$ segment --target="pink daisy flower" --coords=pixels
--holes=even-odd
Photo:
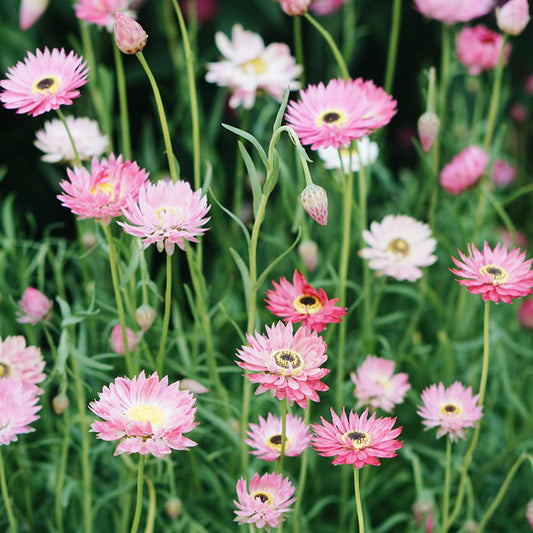
[[[488,13],[494,6],[494,0],[414,0],[415,5],[419,12],[427,17],[441,21],[448,25],[460,22],[466,22],[484,15]]]
[[[312,0],[310,10],[317,15],[322,16],[328,15],[336,11],[346,4],[348,0]]]
[[[197,444],[183,435],[198,426],[194,421],[196,409],[194,397],[189,392],[179,390],[179,381],[169,385],[167,375],[160,381],[156,372],[146,378],[144,371],[132,379],[119,377],[99,394],[99,399],[90,403],[88,408],[105,421],[95,421],[91,426],[91,431],[98,433],[97,437],[107,441],[120,440],[113,455],[137,453],[144,455],[151,454],[162,459],[173,450],[184,450]]]
[[[8,69],[7,79],[1,80],[0,85],[4,90],[0,96],[0,100],[7,109],[16,109],[18,114],[26,113],[35,117],[48,111],[57,109],[62,105],[72,105],[72,99],[78,97],[80,94],[77,88],[87,83],[87,75],[88,69],[85,62],[72,51],[66,56],[64,49],[59,50],[55,48],[50,52],[46,47],[42,53],[38,48],[34,56],[30,51],[23,62],[19,61],[15,66]]]
[[[274,289],[266,291],[266,308],[275,315],[283,318],[287,322],[295,323],[299,322],[317,332],[322,331],[328,323],[336,323],[341,322],[341,317],[346,314],[346,307],[336,307],[337,298],[329,300],[323,289],[316,290],[307,283],[304,275],[294,270],[292,285],[285,277],[280,278],[280,284],[273,281]]]
[[[364,362],[357,368],[357,372],[350,375],[355,387],[354,395],[358,400],[356,410],[363,406],[369,406],[375,408],[380,408],[387,412],[391,412],[396,404],[402,403],[405,395],[411,386],[408,382],[408,375],[405,373],[394,374],[395,362],[384,359],[376,356],[368,355]]]
[[[38,398],[33,391],[27,388],[19,381],[10,377],[6,377],[0,380],[0,445],[5,445],[18,440],[17,435],[34,431],[29,425],[40,417],[36,414],[42,407],[37,405]]]
[[[468,257],[458,250],[461,262],[452,256],[453,261],[458,268],[449,270],[454,274],[460,277],[457,281],[464,286],[473,294],[481,294],[484,301],[511,303],[513,299],[528,295],[533,292],[533,272],[531,268],[532,259],[525,261],[526,251],[522,252],[517,247],[507,253],[507,245],[502,246],[498,243],[493,251],[485,241],[483,250],[479,251],[473,244],[468,244]]]
[[[456,382],[446,389],[442,383],[430,385],[423,391],[421,397],[423,405],[419,407],[417,413],[424,419],[423,424],[429,428],[438,427],[437,438],[447,434],[452,442],[460,438],[465,439],[464,428],[471,427],[482,417],[482,406],[476,404],[480,395],[472,396],[471,387],[465,388],[460,382]]]
[[[134,202],[138,199],[140,189],[147,183],[148,174],[144,169],[140,169],[136,163],[128,160],[124,162],[120,154],[117,159],[113,153],[108,159],[104,158],[100,161],[95,157],[92,158],[90,171],[83,167],[75,167],[74,170],[66,169],[70,181],[64,180],[59,183],[65,193],[57,196],[61,203],[82,219],[94,218],[108,225],[112,218],[120,216],[128,200]]]
[[[396,438],[401,433],[402,427],[392,429],[397,418],[383,417],[376,418],[374,412],[368,419],[368,409],[365,410],[361,416],[351,411],[347,416],[344,408],[340,419],[331,408],[332,424],[321,417],[321,424],[313,424],[314,436],[312,442],[313,448],[322,456],[335,458],[331,463],[335,465],[350,464],[359,469],[366,465],[380,465],[379,458],[388,458],[396,456],[395,451],[403,447],[403,443]]]
[[[241,525],[246,524],[252,524],[254,528],[270,531],[270,528],[277,528],[285,519],[285,514],[291,511],[290,507],[296,499],[292,497],[295,490],[288,477],[283,479],[281,474],[267,473],[260,477],[257,472],[253,477],[248,490],[246,482],[242,476],[236,486],[238,500],[233,501],[238,509],[234,513],[238,516],[234,519]]]
[[[209,219],[206,215],[210,208],[207,204],[206,195],[202,196],[202,190],[192,191],[189,183],[180,180],[174,183],[170,180],[164,179],[154,184],[148,183],[141,188],[138,201],[131,197],[127,200],[127,206],[123,209],[123,213],[130,224],[118,222],[123,228],[125,232],[143,239],[143,249],[155,242],[159,252],[165,251],[172,256],[175,244],[184,251],[186,247],[186,241],[198,242],[197,236],[203,234],[208,228],[201,228]]]
[[[342,148],[350,144],[351,140],[358,139],[388,124],[396,112],[396,101],[381,88],[376,86],[372,81],[366,81],[359,78],[355,80],[332,79],[326,86],[321,82],[317,85],[309,85],[305,91],[300,90],[300,102],[290,101],[285,116],[287,121],[294,129],[303,144],[310,144],[313,150],[330,147],[336,148]]]
[[[74,5],[76,17],[89,23],[95,24],[101,27],[105,27],[109,32],[113,32],[115,12],[119,12],[125,14],[131,17],[135,17],[135,12],[129,9],[132,2],[131,0],[78,0]]]
[[[415,281],[423,276],[420,267],[425,267],[434,263],[437,258],[433,254],[437,241],[431,237],[431,231],[428,225],[405,215],[387,215],[380,223],[373,221],[370,226],[370,230],[364,230],[362,234],[363,239],[370,247],[359,250],[359,256],[369,260],[369,267],[377,272],[378,276],[388,275],[398,280]]]
[[[457,155],[446,165],[442,169],[439,176],[439,182],[449,194],[457,195],[477,183],[484,174],[489,162],[489,156],[480,146],[470,145]]]
[[[122,332],[120,324],[116,324],[113,328],[111,332],[110,339],[110,344],[111,348],[114,352],[122,355],[125,353],[125,349],[123,339]],[[136,349],[142,337],[142,332],[134,333],[131,329],[126,327],[126,331],[127,343],[129,351],[132,352]]]
[[[0,381],[6,378],[21,382],[24,388],[30,390],[33,395],[39,395],[44,391],[36,385],[44,380],[46,376],[43,372],[45,364],[39,348],[32,346],[26,346],[26,341],[24,337],[20,336],[8,336],[3,341],[0,337]]]
[[[43,293],[33,287],[29,287],[24,293],[20,302],[20,310],[17,314],[18,316],[17,321],[20,323],[28,323],[34,325],[43,320],[48,320],[54,303],[46,297]]]
[[[282,420],[271,413],[268,413],[266,421],[263,417],[259,416],[259,425],[250,423],[247,433],[249,438],[244,442],[254,449],[251,453],[266,461],[274,461],[280,457],[281,450],[282,428]],[[309,445],[311,440],[311,436],[309,432],[309,427],[302,418],[291,414],[287,414],[286,427],[285,456],[299,456]]]
[[[325,391],[330,388],[320,381],[330,370],[319,368],[327,359],[325,342],[312,330],[303,325],[294,335],[292,324],[285,324],[279,322],[271,327],[266,326],[266,336],[255,332],[255,337],[247,333],[247,340],[251,346],[243,346],[236,354],[243,361],[235,361],[240,367],[257,373],[244,375],[253,383],[259,383],[256,394],[270,390],[272,395],[280,399],[287,398],[291,404],[294,400],[301,407],[305,409],[307,405],[307,398],[317,403],[320,399],[316,391]]]

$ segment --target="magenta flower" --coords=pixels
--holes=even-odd
[[[90,172],[83,167],[75,167],[74,170],[66,169],[70,181],[64,180],[59,183],[65,193],[57,196],[61,203],[82,219],[94,218],[108,225],[112,218],[120,216],[127,203],[128,199],[134,202],[138,199],[140,189],[147,183],[148,174],[144,169],[140,169],[136,163],[128,160],[124,162],[120,154],[117,159],[113,153],[108,159],[104,158],[99,162],[95,156],[92,160]]]
[[[372,81],[367,81],[360,78],[354,80],[333,79],[325,87],[322,82],[317,85],[309,85],[305,91],[300,90],[300,102],[290,101],[285,116],[287,121],[294,129],[303,144],[310,144],[312,149],[332,147],[341,148],[350,144],[351,140],[358,139],[388,124],[396,112],[396,101],[381,88],[376,86]]]
[[[46,297],[43,293],[33,287],[29,287],[24,293],[20,302],[20,310],[17,314],[18,316],[17,321],[20,323],[28,323],[34,325],[42,320],[47,321],[49,318],[54,303]]]
[[[514,248],[508,254],[506,245],[497,244],[493,251],[485,241],[483,250],[479,251],[473,244],[468,244],[468,257],[458,250],[461,262],[452,256],[453,261],[458,268],[449,270],[454,274],[460,277],[457,281],[464,286],[473,294],[481,294],[484,301],[511,303],[513,299],[528,295],[533,292],[533,272],[530,267],[533,259],[525,260],[526,252],[521,252],[519,248]]]
[[[325,391],[330,388],[320,381],[330,370],[319,368],[327,359],[325,342],[315,332],[303,325],[294,335],[292,324],[285,324],[279,322],[270,327],[266,326],[266,336],[255,332],[255,337],[247,333],[247,340],[251,346],[243,346],[237,352],[237,356],[243,361],[235,361],[240,367],[257,373],[244,375],[253,383],[259,383],[256,394],[270,390],[272,395],[280,399],[287,398],[291,404],[294,400],[302,408],[306,408],[308,399],[319,403],[318,391]]]
[[[273,282],[274,290],[268,290],[266,294],[266,308],[275,315],[283,318],[287,322],[297,323],[299,322],[317,332],[322,331],[328,323],[337,323],[341,321],[341,317],[346,314],[346,308],[336,306],[337,298],[329,300],[323,289],[316,290],[307,283],[304,275],[294,270],[292,285],[285,277],[280,278],[279,284]]]
[[[109,32],[113,32],[115,13],[118,12],[133,16],[135,15],[134,11],[130,10],[130,5],[133,3],[132,0],[77,0],[74,6],[75,12],[77,18],[89,23],[95,24],[101,27],[105,27]]]
[[[259,416],[259,425],[250,423],[247,433],[249,438],[243,441],[254,449],[251,453],[266,461],[276,461],[280,456],[281,451],[282,429],[282,420],[271,413],[268,413],[266,421],[263,417]],[[287,414],[286,427],[285,456],[299,456],[309,445],[311,440],[311,436],[309,432],[309,427],[302,418],[291,414]]]
[[[460,438],[465,439],[464,428],[471,427],[482,417],[482,406],[476,404],[480,395],[472,396],[471,387],[465,388],[460,382],[456,382],[446,389],[442,382],[437,385],[433,384],[423,391],[421,397],[423,405],[419,407],[417,413],[424,419],[423,424],[429,428],[438,427],[437,438],[447,434],[452,442]]]
[[[517,168],[503,159],[499,158],[494,161],[491,172],[491,178],[495,185],[499,187],[504,187],[508,185],[514,181],[517,176]]]
[[[439,182],[449,194],[457,195],[477,183],[484,173],[488,165],[489,156],[480,146],[470,145],[452,159],[441,171],[439,177]]]
[[[197,444],[183,435],[198,426],[194,421],[196,409],[194,397],[190,393],[179,390],[179,381],[169,385],[167,375],[160,381],[156,372],[146,378],[144,371],[132,379],[119,377],[99,394],[99,399],[90,403],[88,408],[105,421],[94,421],[91,426],[91,431],[98,433],[97,438],[108,441],[119,440],[114,455],[137,453],[144,455],[151,454],[162,459],[173,450],[184,450]]]
[[[276,528],[286,519],[284,515],[291,511],[290,507],[295,500],[292,496],[295,490],[288,478],[283,479],[281,474],[267,473],[260,477],[257,473],[253,476],[248,492],[246,481],[241,477],[236,486],[238,499],[233,501],[238,510],[234,513],[238,516],[234,519],[241,525],[246,524],[252,524],[255,528],[270,531],[270,527]]]
[[[72,51],[66,56],[64,49],[59,50],[55,48],[50,52],[46,47],[42,53],[38,48],[34,56],[30,51],[23,62],[19,61],[15,66],[8,69],[7,79],[1,80],[0,85],[4,90],[0,96],[0,100],[7,109],[16,109],[18,114],[28,113],[34,117],[49,111],[57,109],[62,105],[72,105],[72,99],[78,97],[80,94],[77,88],[87,83],[87,75],[88,69],[85,62]]]
[[[415,5],[419,12],[427,17],[441,21],[448,25],[460,22],[466,22],[484,15],[488,13],[493,8],[494,0],[414,0]]]
[[[331,463],[335,465],[350,464],[359,469],[368,464],[380,466],[379,458],[388,458],[396,456],[396,451],[404,445],[397,438],[403,429],[400,427],[392,429],[397,418],[383,417],[376,418],[374,412],[368,419],[368,409],[365,410],[361,416],[351,411],[347,417],[344,407],[340,419],[331,408],[332,424],[321,417],[321,424],[313,424],[314,437],[312,443],[313,448],[322,456],[335,458]]]
[[[201,228],[209,219],[206,215],[210,208],[207,204],[206,195],[202,196],[201,189],[193,192],[189,183],[182,181],[173,182],[165,179],[159,181],[155,184],[147,183],[140,191],[138,202],[134,198],[130,197],[127,202],[127,206],[123,209],[123,213],[130,224],[118,222],[124,229],[126,233],[142,238],[144,249],[154,242],[161,253],[164,249],[168,255],[172,255],[175,244],[184,251],[186,247],[186,241],[198,242],[197,236],[203,234],[208,228]]]
[[[118,324],[113,327],[110,337],[110,345],[112,350],[116,353],[123,355],[125,351],[124,343],[120,324]],[[136,349],[142,337],[142,332],[134,333],[131,329],[126,327],[126,331],[127,343],[129,351],[132,352]]]

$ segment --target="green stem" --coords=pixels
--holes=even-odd
[[[489,332],[489,323],[490,301],[486,301],[484,307],[484,343],[483,356],[482,371],[480,383],[478,404],[482,406],[484,401],[485,392],[488,374],[489,362],[490,351]]]
[[[302,25],[302,21],[300,16],[294,16],[293,19],[293,37],[296,60],[297,64],[301,66],[302,70],[300,74],[299,79],[301,87],[305,87],[305,65],[303,44]]]
[[[165,350],[169,327],[170,321],[171,300],[172,284],[172,266],[171,255],[166,254],[166,279],[165,300],[163,321],[161,337],[157,358],[157,366],[158,374],[161,376],[163,372]]]
[[[131,160],[132,154],[131,148],[130,129],[128,109],[126,86],[122,55],[113,38],[112,40],[112,44],[114,52],[114,56],[117,81],[117,88],[119,100],[121,131],[121,150],[124,160]]]
[[[75,161],[75,165],[80,166],[82,165],[80,157],[70,130],[67,124],[66,119],[60,108],[57,108],[56,111],[67,132],[68,137],[70,141],[74,153]]]
[[[149,507],[147,516],[146,525],[144,533],[151,533],[153,532],[156,514],[156,492],[153,484],[151,480],[148,476],[144,476],[144,480],[147,484],[149,495]]]
[[[443,494],[442,503],[442,533],[447,533],[450,524],[448,523],[449,507],[450,484],[451,464],[451,439],[446,437],[446,459],[445,474]]]
[[[2,451],[0,447],[0,481],[2,496],[8,520],[10,533],[17,533],[17,528],[16,521],[13,510],[10,496],[8,490],[7,481],[5,473]]]
[[[281,420],[282,424],[281,433],[281,444],[280,455],[276,470],[277,473],[282,473],[283,469],[283,464],[285,455],[286,439],[286,429],[287,407],[287,401],[284,397],[281,403]]]
[[[138,470],[137,483],[137,498],[136,505],[133,522],[131,528],[130,533],[137,533],[140,521],[142,509],[143,491],[144,475],[144,471],[145,455],[140,455],[139,458]]]
[[[62,500],[66,470],[68,459],[68,451],[70,443],[70,432],[69,413],[68,408],[64,411],[63,422],[63,437],[61,443],[61,450],[55,488],[55,506],[56,526],[59,533],[63,533],[63,509]]]
[[[365,529],[364,524],[364,519],[361,500],[360,486],[359,473],[359,469],[354,467],[354,475],[355,497],[355,501],[357,513],[358,523],[359,529],[359,533],[364,533]]]
[[[298,519],[303,499],[303,496],[305,488],[307,473],[308,455],[309,447],[303,453],[301,457],[297,497],[294,508],[293,517],[294,533],[299,533],[299,523]],[[311,408],[310,402],[308,401],[304,416],[304,420],[306,424],[309,424]]]
[[[401,10],[402,0],[394,0],[392,15],[392,21],[390,33],[388,55],[387,60],[384,89],[387,93],[390,93],[393,83],[397,58],[397,54],[399,35],[401,20]]]
[[[449,26],[445,24],[442,24],[441,61],[441,66],[439,94],[439,115],[441,119],[441,126],[443,128],[446,117],[446,113],[447,93],[449,81],[450,51],[450,34],[451,30]]]

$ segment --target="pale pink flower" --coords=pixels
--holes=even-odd
[[[48,6],[50,0],[21,0],[19,15],[19,27],[24,31],[28,29],[37,22]]]
[[[364,240],[370,247],[359,250],[359,256],[369,260],[369,267],[377,272],[378,276],[388,275],[398,280],[417,281],[422,275],[420,268],[433,264],[437,258],[433,254],[437,241],[431,237],[431,230],[428,225],[405,215],[387,215],[380,223],[373,221],[370,226],[370,230],[364,230],[362,234]]]
[[[495,228],[494,231],[495,235],[499,241],[503,244],[507,245],[508,248],[515,246],[526,248],[528,247],[528,239],[526,235],[522,232],[516,229],[513,236],[510,231],[505,228]]]
[[[317,392],[325,391],[330,388],[320,381],[330,371],[319,367],[327,360],[325,341],[309,328],[303,325],[294,335],[292,324],[285,324],[279,322],[270,327],[266,326],[266,336],[255,332],[255,336],[247,333],[247,339],[250,346],[243,346],[237,352],[237,356],[243,361],[235,361],[240,367],[256,373],[244,375],[253,383],[259,383],[256,394],[270,390],[272,395],[280,399],[287,398],[291,404],[295,401],[302,408],[306,408],[308,399],[315,402],[321,401]]]
[[[346,4],[348,0],[312,0],[310,10],[317,15],[322,16],[328,15],[336,11]]]
[[[313,183],[311,183],[304,188],[299,197],[302,205],[307,214],[318,223],[323,226],[327,225],[328,215],[328,199],[327,194],[324,188]]]
[[[473,27],[464,27],[457,36],[456,41],[456,49],[458,60],[467,67],[469,75],[479,75],[484,70],[491,70],[497,67],[503,44],[503,35],[493,32],[483,25],[477,25]],[[504,64],[507,63],[511,48],[509,44],[507,44],[504,51]]]
[[[428,111],[420,116],[417,122],[417,129],[423,152],[428,153],[435,141],[440,130],[440,119],[434,112]]]
[[[314,241],[306,239],[302,241],[298,247],[298,253],[301,259],[305,266],[310,272],[314,271],[317,265],[318,261],[318,244]]]
[[[282,474],[266,473],[261,477],[256,473],[253,477],[248,490],[245,479],[241,477],[236,486],[238,500],[233,500],[238,510],[233,512],[238,516],[234,519],[241,525],[246,524],[252,524],[254,528],[270,531],[270,528],[277,528],[285,519],[285,515],[291,511],[290,507],[296,498],[292,497],[295,490],[288,477],[283,479]]]
[[[136,163],[129,160],[123,161],[122,154],[117,157],[112,153],[108,159],[102,158],[100,162],[96,157],[92,158],[90,171],[83,167],[75,167],[74,170],[67,169],[69,181],[63,180],[59,184],[65,193],[57,196],[63,206],[68,208],[81,219],[93,218],[108,225],[112,218],[120,216],[128,201],[134,202],[138,199],[140,190],[148,182],[148,174],[144,169],[140,169]]]
[[[18,440],[18,435],[35,431],[29,425],[40,417],[36,414],[42,407],[37,405],[38,398],[32,390],[25,388],[21,382],[9,377],[0,379],[0,445],[5,445]]]
[[[524,328],[529,329],[533,329],[533,299],[527,299],[522,302],[517,315],[517,319]]]
[[[497,24],[500,30],[510,35],[515,36],[521,34],[529,22],[530,18],[529,13],[529,4],[528,0],[507,0],[503,5],[497,6],[495,11]]]
[[[439,176],[439,182],[449,194],[457,195],[477,183],[484,174],[489,162],[489,156],[481,147],[474,145],[470,145],[457,155],[446,165],[442,169]]]
[[[502,246],[498,243],[493,251],[485,241],[483,250],[479,251],[474,244],[468,244],[468,257],[458,250],[461,261],[452,256],[453,261],[458,268],[449,270],[454,274],[460,277],[457,281],[464,286],[473,294],[481,294],[484,301],[511,303],[513,299],[528,295],[533,292],[533,272],[531,268],[532,259],[525,260],[526,252],[516,248],[507,253],[507,245]]]
[[[232,29],[231,41],[223,32],[217,32],[215,37],[216,44],[224,59],[218,62],[208,63],[207,68],[206,80],[219,86],[228,87],[232,93],[229,102],[230,107],[236,108],[241,105],[246,108],[250,108],[254,105],[256,93],[261,90],[267,92],[277,100],[281,101],[288,86],[292,91],[300,86],[297,79],[302,69],[291,55],[289,47],[282,43],[273,43],[265,47],[264,41],[259,34],[244,30],[240,24],[235,24]]]
[[[482,416],[482,406],[477,404],[479,395],[472,396],[471,387],[465,388],[461,383],[457,381],[446,389],[441,381],[438,385],[434,384],[423,390],[421,397],[423,405],[418,408],[417,414],[423,418],[423,424],[429,428],[438,427],[437,438],[448,435],[452,443],[459,438],[464,439],[465,435],[464,428],[473,427]]]
[[[378,143],[372,142],[367,135],[356,141],[357,147],[357,152],[354,148],[351,152],[349,147],[343,147],[336,149],[331,147],[318,149],[318,154],[324,163],[325,169],[337,169],[341,168],[341,161],[344,172],[348,173],[350,169],[354,172],[359,172],[362,166],[367,167],[375,163],[379,154]]]
[[[129,223],[118,222],[124,229],[126,233],[142,238],[142,245],[144,249],[154,242],[161,253],[164,249],[169,256],[173,254],[175,245],[185,251],[186,241],[198,242],[198,236],[209,229],[201,227],[210,219],[206,215],[210,208],[207,204],[207,199],[200,189],[193,192],[189,183],[181,180],[174,183],[170,180],[164,179],[154,184],[148,183],[141,188],[138,201],[130,196],[124,209],[123,213]]]
[[[72,105],[72,99],[78,97],[81,93],[76,89],[87,83],[87,75],[88,69],[85,62],[72,51],[67,56],[63,50],[45,48],[43,53],[37,48],[35,55],[29,52],[23,63],[19,61],[15,66],[8,69],[7,79],[1,80],[0,85],[4,90],[0,96],[0,100],[7,109],[16,109],[18,114],[28,113],[34,117],[46,112],[57,109],[62,105]]]
[[[303,14],[307,12],[311,3],[311,0],[280,0],[280,4],[281,8],[287,15],[294,16],[298,16]]]
[[[396,451],[403,447],[403,443],[396,438],[401,434],[402,427],[392,429],[397,418],[383,417],[376,418],[375,412],[368,418],[368,408],[360,415],[351,411],[347,417],[344,407],[340,418],[331,408],[332,424],[321,417],[321,424],[313,424],[314,435],[312,441],[312,446],[321,456],[334,457],[332,465],[350,464],[359,469],[366,465],[380,466],[379,458],[389,458],[397,456]]]
[[[415,5],[419,12],[427,17],[441,21],[448,25],[460,22],[466,22],[484,15],[488,13],[494,6],[494,0],[414,0]]]
[[[132,17],[135,17],[135,12],[130,9],[132,2],[131,0],[77,0],[74,6],[76,17],[86,22],[94,24],[106,28],[108,32],[112,32],[114,27],[115,13],[120,12]]]
[[[194,420],[196,410],[195,399],[189,392],[179,390],[179,381],[169,385],[167,375],[160,380],[155,372],[146,378],[144,370],[132,379],[125,377],[119,377],[99,394],[99,398],[89,404],[89,409],[105,421],[94,421],[91,426],[91,431],[98,433],[97,438],[108,441],[119,440],[114,455],[137,453],[144,455],[151,454],[162,459],[173,450],[184,450],[197,444],[183,435],[195,428],[197,424]]]
[[[18,316],[17,321],[20,323],[27,323],[35,325],[41,320],[48,321],[53,306],[53,302],[46,297],[43,293],[33,287],[29,287],[25,291],[19,304],[20,306],[20,310],[17,314]]]
[[[313,150],[326,147],[341,148],[349,145],[352,140],[360,138],[388,124],[396,112],[396,101],[387,93],[372,82],[359,78],[355,80],[333,79],[326,86],[321,82],[317,85],[309,85],[306,90],[300,90],[300,102],[290,101],[285,116],[286,120],[293,128],[303,144],[310,144]]]
[[[503,159],[499,158],[494,161],[491,171],[491,178],[494,183],[499,187],[504,187],[512,183],[517,176],[517,168]]]
[[[146,45],[148,36],[141,25],[132,18],[122,13],[118,12],[115,14],[114,37],[117,46],[123,53],[131,55],[142,51]]]
[[[124,343],[120,324],[118,324],[113,327],[110,337],[110,345],[112,350],[116,353],[123,355],[125,351]],[[126,327],[126,331],[127,343],[129,351],[132,352],[136,349],[142,337],[142,332],[134,333],[130,328]]]
[[[355,386],[354,396],[358,399],[356,410],[366,405],[375,408],[380,408],[387,412],[391,412],[396,404],[402,403],[405,395],[411,386],[408,382],[408,375],[405,373],[394,374],[395,362],[371,355],[368,355],[364,362],[358,367],[356,373],[351,373],[351,378]]]
[[[274,289],[266,292],[266,308],[275,315],[283,318],[287,322],[298,323],[302,321],[302,325],[310,327],[314,331],[319,332],[323,330],[328,323],[337,323],[341,321],[341,317],[346,314],[346,308],[335,306],[339,298],[329,299],[321,287],[318,291],[308,284],[304,275],[294,270],[292,284],[284,277],[280,278],[279,284],[273,281]]]
[[[268,413],[266,421],[263,417],[259,416],[259,424],[250,423],[247,433],[249,438],[243,441],[254,449],[250,453],[266,461],[275,461],[280,457],[282,436],[282,420],[271,413]],[[285,456],[299,456],[309,445],[311,440],[311,436],[309,432],[309,427],[302,418],[291,414],[287,414],[286,425]]]

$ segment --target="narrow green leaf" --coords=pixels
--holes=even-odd
[[[210,187],[209,190],[210,194],[217,205],[241,228],[246,239],[248,247],[250,243],[250,235],[248,230],[241,220],[233,213],[228,209],[223,206],[216,197],[212,189]]]
[[[267,170],[268,168],[268,159],[266,154],[263,148],[257,139],[250,133],[238,128],[222,123],[222,126],[227,129],[233,133],[242,137],[252,143],[257,150],[264,165]]]
[[[258,174],[252,159],[243,144],[238,140],[238,147],[246,167],[250,179],[250,183],[252,188],[253,202],[253,209],[254,215],[256,215],[262,195],[260,182],[259,179]]]
[[[235,249],[231,248],[229,250],[236,265],[240,272],[243,284],[247,304],[248,306],[249,296],[251,292],[251,283],[247,266],[246,265],[243,260]]]

